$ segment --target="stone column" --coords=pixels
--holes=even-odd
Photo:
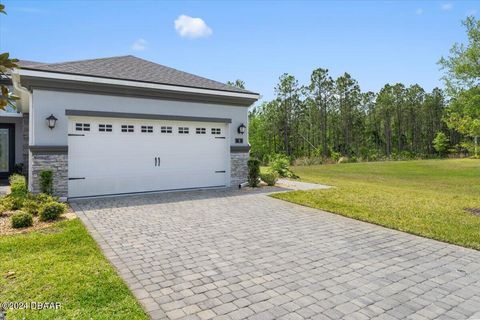
[[[31,159],[32,163],[31,170],[32,168],[32,193],[40,193],[40,172],[44,170],[52,170],[53,174],[53,195],[60,197],[68,197],[68,155],[67,150],[59,150],[60,148],[51,147],[51,149],[45,148],[31,148],[30,150],[32,155]]]
[[[231,187],[237,187],[241,183],[246,182],[248,178],[248,167],[247,163],[249,158],[249,152],[236,152],[232,150],[230,155],[231,161]]]

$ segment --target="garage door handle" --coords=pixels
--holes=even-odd
[[[161,161],[160,157],[155,157],[155,166],[160,166],[161,162]]]

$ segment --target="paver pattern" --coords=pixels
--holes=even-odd
[[[257,192],[222,190],[169,193],[78,201],[73,203],[75,210],[152,319],[373,319],[480,319],[480,252],[415,236],[321,211],[277,200]]]

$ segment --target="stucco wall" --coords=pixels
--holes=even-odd
[[[65,109],[139,113],[205,117],[231,118],[232,122],[230,126],[230,135],[231,145],[248,145],[247,135],[241,135],[237,133],[238,126],[243,123],[247,126],[248,116],[248,107],[230,106],[214,104],[174,101],[129,97],[125,97],[96,94],[33,89],[33,112],[34,116],[33,127],[34,135],[32,145],[67,145],[67,128],[68,120],[65,114]],[[51,114],[58,118],[56,127],[52,130],[47,127],[45,119]],[[244,144],[235,144],[235,138],[243,138]]]

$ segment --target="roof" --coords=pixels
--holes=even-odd
[[[56,63],[44,63],[22,60],[18,63],[22,69],[43,71],[88,76],[153,83],[206,89],[255,94],[255,93],[219,82],[198,76],[136,57],[131,55],[124,56]]]
[[[40,65],[44,63],[34,61],[24,60],[19,60],[17,64],[22,68],[27,67],[32,67],[36,65]]]

